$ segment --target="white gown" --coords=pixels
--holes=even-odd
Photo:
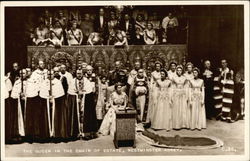
[[[199,129],[206,128],[206,116],[204,102],[204,84],[202,79],[196,79],[198,80],[192,79],[194,80],[190,80],[190,85],[191,89],[190,94],[190,108],[191,112],[190,123],[190,128],[193,129]]]
[[[156,106],[154,114],[152,118],[151,124],[151,128],[156,129],[160,129],[171,130],[172,128],[172,115],[171,96],[172,91],[171,93],[172,88],[170,88],[171,82],[170,80],[166,80],[162,81],[163,80],[158,80],[157,82],[159,86],[159,91],[157,100],[158,102],[157,106]]]
[[[150,122],[151,121],[153,116],[154,116],[154,112],[158,102],[157,100],[159,89],[159,88],[156,82],[158,80],[161,78],[160,72],[155,71],[151,73],[151,78],[149,86],[149,96],[148,109],[146,122]],[[155,80],[153,78],[154,76]]]
[[[191,111],[187,108],[189,108],[188,103],[188,91],[186,87],[186,78],[183,76],[177,76],[173,78],[173,93],[172,97],[173,107],[172,111],[173,123],[173,127],[174,129],[189,128],[189,119],[190,121],[189,115],[190,117],[189,111]]]
[[[116,124],[115,119],[116,121],[116,110],[117,110],[119,106],[123,106],[127,104],[128,100],[128,99],[127,95],[123,92],[121,94],[117,94],[116,90],[115,92],[112,93],[110,97],[110,102],[111,106],[108,111],[104,117],[103,121],[100,127],[99,132],[104,135],[109,135],[114,136]]]

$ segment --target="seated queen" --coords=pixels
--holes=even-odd
[[[108,111],[104,117],[103,121],[100,127],[99,132],[100,133],[103,135],[109,135],[114,136],[116,126],[115,125],[116,115],[116,111],[119,110],[124,110],[127,108],[128,98],[125,92],[122,91],[122,85],[121,83],[117,83],[115,86],[115,90],[111,95],[109,101],[110,106],[108,110]]]

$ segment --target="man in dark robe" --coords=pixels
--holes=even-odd
[[[207,61],[204,61],[204,70],[202,74],[202,77],[204,81],[205,91],[205,100],[206,116],[209,120],[210,119],[215,116],[214,102],[213,95],[214,79],[213,72],[211,68],[211,64],[209,60],[205,60]]]
[[[17,142],[21,141],[21,138],[25,136],[24,129],[24,109],[25,109],[26,85],[27,81],[26,80],[26,71],[27,70],[23,69],[21,70],[20,71],[20,77],[19,79],[15,81],[11,94],[12,99],[11,104],[12,102],[12,114],[13,122],[12,127],[10,127],[12,135],[11,137],[14,139],[12,139],[15,143],[17,140]]]
[[[244,115],[245,107],[244,103],[245,99],[244,94],[245,87],[244,74],[244,69],[242,68],[241,70],[236,73],[235,80],[234,92],[232,108],[232,117],[231,122],[234,122],[240,119],[244,119]]]
[[[59,142],[64,141],[68,138],[67,129],[67,120],[65,104],[64,97],[64,90],[61,81],[55,78],[54,77],[54,71],[49,69],[48,74],[48,78],[44,81],[42,83],[42,87],[40,91],[40,97],[42,98],[41,102],[41,106],[45,108],[47,108],[48,115],[48,119],[50,136],[53,137],[55,142]]]
[[[69,130],[69,136],[71,140],[75,140],[79,137],[83,137],[84,134],[83,133],[82,128],[80,122],[80,112],[83,101],[84,91],[84,86],[83,71],[81,70],[77,70],[76,73],[76,78],[74,78],[69,86],[67,99],[67,103],[69,107]]]
[[[213,88],[219,92],[219,95],[214,97],[216,102],[215,108],[216,106],[218,112],[219,111],[220,111],[218,115],[217,114],[217,119],[221,119],[222,121],[226,121],[230,122],[231,120],[231,115],[232,101],[234,93],[234,91],[233,70],[229,69],[228,66],[227,61],[224,59],[222,59],[221,62],[221,68],[218,69],[219,75],[217,79],[217,81],[215,81],[216,85]],[[217,82],[218,83],[220,84],[217,85]],[[216,89],[217,87],[218,89],[218,90]],[[218,97],[219,96],[221,97]],[[218,98],[220,99],[217,99]]]
[[[96,82],[95,75],[93,72],[93,67],[88,65],[86,68],[87,70],[86,75],[87,76],[83,78],[84,84],[84,103],[82,107],[83,125],[84,139],[86,140],[93,139],[97,137],[96,133],[98,130],[98,125],[96,113],[96,98],[97,100],[96,93]]]
[[[65,110],[67,127],[70,122],[70,106],[66,105],[68,104],[67,100],[67,96],[69,85],[69,84],[72,80],[73,78],[72,74],[66,71],[66,67],[63,63],[60,67],[61,68],[57,67],[54,67],[53,72],[54,70],[54,77],[59,80],[61,81],[64,91],[65,94],[64,95],[62,99],[65,105]],[[67,128],[68,132],[67,130],[67,135],[70,136],[70,128]],[[68,140],[65,138],[66,140],[64,141]],[[67,138],[69,139],[71,138]]]
[[[12,84],[8,76],[6,76],[4,77],[5,83],[5,143],[11,143],[12,135],[12,128],[10,127],[13,127],[13,122],[14,124],[13,119],[13,110],[12,112],[13,105],[11,105],[11,99],[10,95],[12,88]]]
[[[26,84],[25,90],[26,102],[26,107],[24,120],[25,124],[25,134],[27,141],[31,143],[34,142],[46,142],[49,136],[48,133],[48,126],[42,126],[41,122],[45,119],[47,115],[46,110],[40,106],[40,102],[39,91],[40,91],[38,79],[34,77],[30,77],[30,74],[28,74]],[[26,70],[29,71],[29,70],[30,69]]]

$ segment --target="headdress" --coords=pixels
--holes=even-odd
[[[176,69],[180,68],[181,69],[183,70],[183,66],[181,65],[177,65]]]
[[[88,70],[93,70],[93,67],[89,65],[87,65],[86,68]]]
[[[191,62],[187,62],[185,66],[188,67],[190,64],[193,68],[193,64]]]
[[[194,66],[193,71],[197,71],[199,74],[200,72],[199,68],[195,67]]]
[[[161,72],[164,72],[166,77],[168,77],[168,74],[166,70],[165,69],[161,69]]]
[[[174,60],[170,62],[169,65],[170,67],[173,63],[174,64],[177,66],[177,62]]]
[[[115,85],[115,90],[116,90],[118,86],[122,86],[124,85],[120,82],[117,82]]]
[[[158,59],[156,62],[155,60],[155,65],[158,64],[160,64],[162,66],[163,65],[162,62],[161,63]]]

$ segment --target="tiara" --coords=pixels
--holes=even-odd
[[[197,71],[199,74],[200,72],[199,68],[195,67],[194,66],[193,71]]]
[[[176,69],[181,68],[183,71],[183,66],[181,65],[177,65]]]

